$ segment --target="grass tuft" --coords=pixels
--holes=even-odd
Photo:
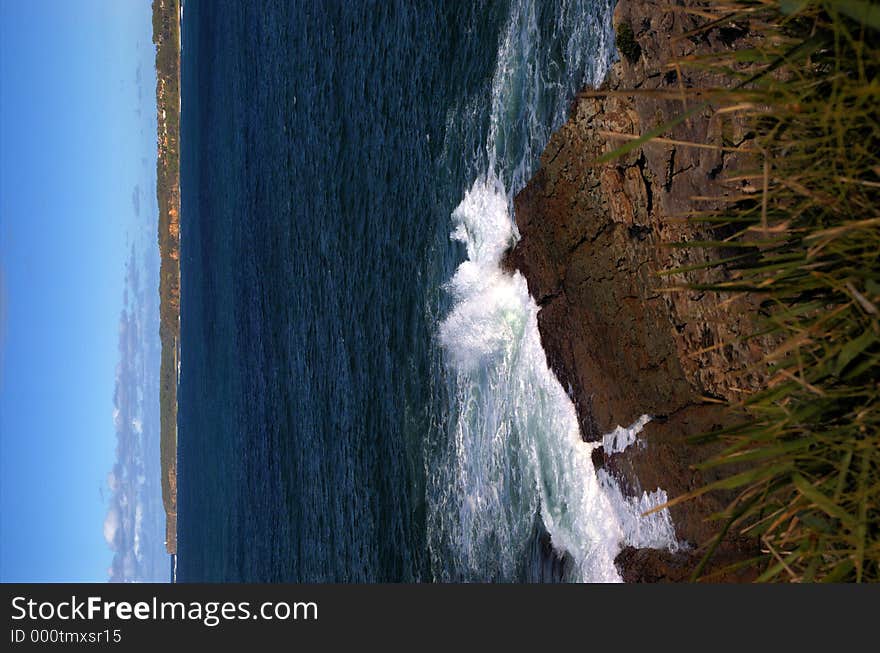
[[[683,245],[718,250],[715,264],[727,271],[727,282],[700,287],[705,291],[750,293],[761,301],[755,338],[771,335],[778,345],[765,356],[767,386],[733,407],[746,417],[739,426],[701,438],[726,444],[723,452],[705,462],[704,467],[737,469],[712,485],[675,500],[686,500],[715,486],[739,492],[719,522],[719,537],[733,531],[760,538],[763,554],[757,563],[761,581],[880,581],[880,213],[880,4],[866,0],[826,1],[733,0],[707,8],[707,26],[747,25],[755,47],[681,60],[678,65],[721,73],[729,82],[712,89],[699,89],[706,104],[716,111],[737,111],[753,136],[748,146],[752,152],[737,177],[750,180],[749,191],[716,212],[701,212],[693,219],[726,226],[724,239]],[[651,138],[661,137],[672,125],[652,130]],[[633,140],[618,151],[639,146]]]

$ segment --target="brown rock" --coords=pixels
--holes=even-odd
[[[640,134],[679,115],[687,105],[677,93],[682,87],[715,85],[721,81],[699,71],[680,79],[672,59],[712,48],[739,47],[751,38],[745,29],[734,43],[717,39],[711,31],[706,39],[675,38],[697,27],[698,17],[659,0],[619,0],[614,23],[629,22],[643,54],[632,64],[622,56],[603,85],[607,95],[585,93],[575,102],[569,121],[554,134],[541,158],[541,169],[515,199],[515,212],[521,239],[507,258],[506,265],[521,270],[540,307],[538,325],[549,364],[575,401],[584,439],[595,440],[618,425],[629,425],[645,412],[655,417],[642,434],[645,445],[611,457],[596,457],[631,493],[663,487],[671,498],[695,489],[713,478],[693,470],[710,452],[689,443],[686,438],[729,425],[737,417],[717,400],[735,401],[764,381],[757,364],[764,348],[761,343],[737,344],[753,332],[756,308],[751,299],[688,291],[667,292],[670,287],[725,279],[725,269],[669,274],[673,270],[719,257],[717,251],[669,246],[674,243],[715,239],[719,234],[684,217],[695,208],[710,208],[737,189],[721,181],[732,166],[741,165],[744,155],[679,144],[683,142],[723,144],[723,133],[743,133],[740,127],[723,124],[730,117],[707,109],[665,134],[672,142],[651,142],[606,165],[591,163],[625,141],[614,134]],[[701,554],[698,550],[717,530],[706,518],[724,507],[731,497],[716,493],[671,508],[677,536],[690,547],[690,553],[628,551],[618,560],[628,580],[686,580]],[[755,553],[755,541],[730,535],[721,548],[714,569]],[[745,580],[750,574],[724,575],[723,580]],[[621,93],[625,88],[653,93]]]
[[[693,572],[702,557],[694,552],[681,552],[671,553],[665,550],[639,549],[627,546],[617,557],[616,562],[624,582],[686,582],[690,580]],[[712,574],[706,574],[701,577],[706,583],[754,582],[758,575],[755,567],[746,566],[740,568]],[[725,552],[715,555],[715,564],[720,570],[741,562],[738,555]]]

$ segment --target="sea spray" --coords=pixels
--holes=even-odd
[[[603,436],[602,443],[603,449],[606,454],[610,454],[623,452],[629,446],[634,443],[646,424],[650,421],[650,416],[646,415],[642,415],[637,421],[628,427],[617,426],[617,427]]]
[[[502,271],[500,259],[515,239],[507,194],[502,182],[491,174],[476,181],[453,214],[453,238],[466,244],[467,256],[447,285],[455,305],[440,326],[439,337],[455,380],[458,411],[452,422],[448,446],[440,466],[432,473],[432,490],[441,500],[445,517],[429,543],[455,561],[456,573],[446,579],[512,579],[522,575],[523,553],[538,512],[557,552],[569,554],[574,562],[571,580],[611,582],[620,580],[613,561],[623,544],[675,548],[675,538],[667,510],[642,518],[641,513],[667,501],[661,490],[635,498],[625,497],[609,475],[596,473],[591,458],[592,449],[602,444],[588,444],[581,440],[574,406],[546,362],[537,325],[538,309],[521,274]],[[607,438],[616,451],[633,441],[648,418]]]

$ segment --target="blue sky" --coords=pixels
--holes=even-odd
[[[101,532],[106,510],[106,477],[114,462],[113,394],[125,266],[130,244],[137,236],[132,197],[134,185],[152,189],[149,173],[155,177],[154,89],[150,83],[152,58],[150,0],[26,0],[0,0],[0,269],[0,438],[0,577],[4,581],[104,581],[112,555]],[[141,100],[135,79],[139,63],[143,68]]]

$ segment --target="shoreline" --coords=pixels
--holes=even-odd
[[[162,483],[163,503],[166,514],[166,551],[174,556],[177,548],[177,390],[179,377],[180,331],[180,175],[179,159],[181,94],[180,89],[181,22],[182,11],[179,0],[153,0],[153,41],[156,46],[157,100],[157,198],[159,209],[157,234],[160,253],[160,337],[161,341],[160,412]]]
[[[759,386],[763,378],[752,369],[762,353],[757,347],[729,345],[751,331],[756,308],[747,296],[724,300],[717,295],[663,290],[675,284],[707,282],[713,273],[700,270],[668,276],[672,269],[704,263],[709,257],[703,250],[668,247],[673,243],[714,238],[711,230],[679,218],[694,209],[695,195],[706,199],[700,208],[714,207],[738,189],[719,180],[742,162],[742,154],[686,146],[683,142],[720,143],[722,130],[736,131],[736,122],[723,124],[707,110],[676,128],[672,134],[678,143],[649,143],[607,164],[593,167],[590,162],[621,145],[627,136],[641,134],[683,112],[677,72],[670,62],[683,56],[698,55],[716,47],[740,47],[750,37],[745,33],[724,44],[718,31],[709,32],[716,40],[698,44],[679,37],[698,26],[698,19],[653,0],[619,0],[614,15],[618,49],[625,48],[598,91],[584,90],[573,103],[570,118],[553,136],[541,156],[540,168],[514,201],[516,222],[522,238],[508,254],[504,267],[521,271],[540,309],[538,325],[548,364],[575,404],[583,439],[594,442],[619,425],[629,425],[644,413],[652,416],[635,446],[622,453],[594,452],[594,464],[612,474],[630,496],[662,487],[672,499],[717,479],[692,467],[705,459],[706,449],[687,442],[687,438],[732,425],[735,416],[724,404]],[[704,552],[700,548],[715,534],[707,517],[723,509],[729,497],[717,491],[669,508],[677,536],[686,550],[675,554],[655,549],[625,549],[615,560],[626,581],[686,581]],[[756,539],[727,536],[707,573],[756,554]],[[718,81],[692,72],[682,82],[696,88]],[[747,569],[717,577],[723,581],[750,581],[754,574]],[[630,30],[629,49],[619,35]],[[628,88],[647,92],[626,96]]]

